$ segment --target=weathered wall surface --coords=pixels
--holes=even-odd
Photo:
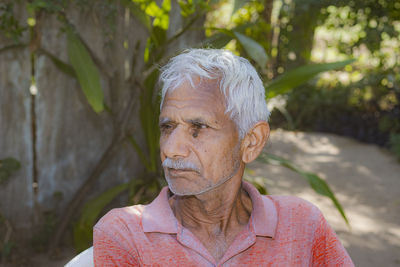
[[[21,170],[15,172],[6,184],[0,186],[0,214],[9,220],[13,227],[19,230],[32,228],[38,222],[43,212],[50,211],[60,212],[91,173],[113,138],[115,127],[109,113],[96,114],[89,105],[76,79],[59,70],[48,56],[39,50],[34,51],[35,57],[33,69],[37,91],[36,95],[30,95],[31,77],[31,51],[29,45],[29,33],[21,41],[26,47],[0,52],[0,158],[13,157],[21,162]],[[105,101],[117,114],[126,107],[130,94],[139,94],[139,90],[130,88],[124,77],[124,65],[126,60],[132,57],[133,49],[122,49],[123,42],[126,38],[133,44],[140,40],[143,50],[146,43],[147,34],[141,25],[133,18],[125,20],[125,9],[117,10],[114,41],[112,43],[104,37],[104,25],[100,24],[102,14],[95,9],[79,11],[71,7],[67,14],[71,22],[78,30],[79,34],[97,58],[101,66],[102,85],[105,96]],[[124,143],[119,146],[113,158],[108,162],[97,183],[90,194],[95,195],[112,185],[127,181],[143,170],[135,152],[129,145]],[[68,63],[66,35],[61,30],[62,25],[55,16],[46,15],[37,20],[39,48],[51,54]],[[129,126],[139,125],[135,107],[129,115]],[[0,41],[0,49],[13,44],[13,41],[3,37]],[[21,24],[25,24],[26,16],[21,19]]]
[[[30,83],[30,64],[28,51],[24,50],[17,50],[15,51],[8,51],[0,54],[0,158],[12,157],[17,159],[22,163],[22,168],[11,177],[5,185],[0,186],[0,213],[7,218],[12,218],[24,227],[28,226],[31,218],[34,200],[32,186],[33,181],[32,174],[32,162],[31,100],[29,91]]]
[[[149,32],[122,6],[116,7],[114,24],[110,26],[105,18],[107,10],[98,5],[94,5],[89,8],[80,8],[72,7],[66,11],[66,17],[91,51],[99,68],[106,102],[115,115],[115,120],[108,112],[95,113],[89,105],[76,79],[60,71],[48,55],[49,53],[68,64],[66,36],[59,21],[54,15],[46,14],[38,17],[35,36],[29,36],[28,30],[21,40],[25,47],[5,51],[1,49],[13,42],[0,36],[0,159],[12,156],[21,162],[21,169],[13,174],[9,181],[0,187],[0,214],[9,220],[15,229],[27,232],[39,223],[44,212],[51,211],[60,214],[77,191],[90,175],[111,142],[117,128],[116,121],[120,121],[132,97],[134,107],[128,115],[128,128],[140,144],[144,139],[138,116],[139,98],[140,91],[129,79],[130,75],[141,75],[139,71],[144,63],[142,58]],[[122,142],[118,146],[114,155],[108,162],[87,197],[97,194],[109,187],[130,180],[144,170],[134,150],[128,142]],[[204,35],[200,30],[185,34],[172,43],[168,51],[172,54],[191,45],[197,45]],[[173,0],[169,37],[180,30],[185,22],[180,17],[179,5]],[[31,84],[32,70],[38,93],[31,95],[29,89]],[[15,15],[20,18],[20,23],[26,26],[27,14]],[[138,57],[132,67],[136,44]],[[112,38],[108,35],[111,29]],[[33,53],[34,60],[30,61]]]
[[[29,228],[34,217],[34,209],[33,180],[32,171],[33,167],[32,140],[31,96],[29,92],[31,81],[31,67],[30,54],[28,49],[17,47],[10,48],[15,44],[13,40],[0,36],[0,142],[0,159],[10,157],[18,159],[21,163],[22,167],[4,184],[0,186],[0,215],[8,219],[12,222],[23,228]],[[19,21],[26,20],[26,14],[15,12],[15,19]],[[20,39],[26,42],[29,35],[25,35]]]

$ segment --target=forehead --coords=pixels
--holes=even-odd
[[[160,117],[173,117],[177,115],[182,116],[195,116],[208,118],[212,117],[219,120],[229,118],[225,113],[225,100],[223,95],[219,89],[219,80],[198,79],[193,79],[194,89],[189,82],[185,81],[173,91],[168,91],[165,97],[161,111]]]

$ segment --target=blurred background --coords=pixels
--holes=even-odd
[[[270,123],[273,130],[269,143],[258,161],[248,166],[245,177],[263,193],[299,195],[317,205],[337,232],[357,266],[400,266],[400,0],[272,0],[256,1],[234,0],[29,0],[0,0],[0,266],[62,266],[75,255],[92,245],[92,228],[99,218],[112,208],[152,201],[165,184],[160,166],[158,142],[159,88],[157,82],[160,67],[171,57],[190,47],[224,48],[246,58],[257,68],[265,85],[268,105],[272,111]]]

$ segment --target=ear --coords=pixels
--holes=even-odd
[[[263,148],[269,137],[270,131],[269,125],[266,121],[261,121],[256,123],[243,139],[241,147],[242,155],[242,161],[245,163],[249,163],[257,158],[261,152]]]

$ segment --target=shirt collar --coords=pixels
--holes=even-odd
[[[168,187],[164,187],[161,191],[157,198],[153,200],[150,204],[146,205],[143,211],[142,216],[142,221],[143,231],[146,232],[174,233],[177,233],[177,221],[169,204],[168,199]]]
[[[243,181],[243,188],[249,195],[251,199],[253,207],[251,218],[254,231],[257,236],[265,236],[274,238],[278,220],[276,207],[272,199],[267,196],[262,196],[254,186],[247,182]],[[168,187],[164,187],[156,199],[145,207],[142,214],[142,224],[144,232],[154,232],[176,234],[178,231],[178,223],[173,213],[168,201]]]
[[[244,180],[242,183],[243,188],[249,195],[252,201],[253,209],[251,214],[251,218],[254,229],[255,234],[258,236],[265,236],[269,237],[274,238],[277,225],[278,221],[277,210],[275,204],[269,196],[262,196],[254,186]]]

